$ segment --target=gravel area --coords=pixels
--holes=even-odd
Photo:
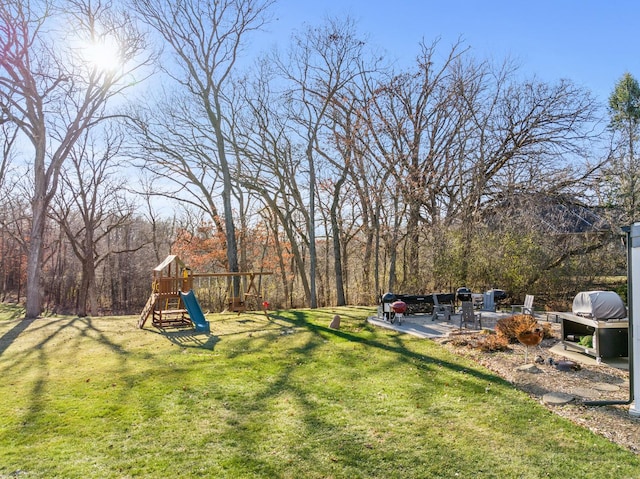
[[[614,405],[598,406],[584,405],[585,401],[598,401],[607,400],[626,401],[629,397],[629,371],[604,364],[597,364],[593,361],[570,360],[557,353],[559,340],[559,325],[554,324],[552,328],[555,338],[545,339],[538,348],[529,348],[527,365],[524,346],[517,344],[512,345],[510,350],[498,352],[483,352],[475,346],[482,340],[482,333],[465,331],[433,339],[459,354],[469,358],[493,371],[519,389],[525,392],[555,413],[568,419],[640,455],[640,420],[629,415],[629,405]]]

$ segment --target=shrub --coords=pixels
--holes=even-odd
[[[488,334],[483,340],[478,343],[478,347],[481,351],[485,352],[489,352],[504,351],[509,349],[509,340],[505,336],[497,334]]]
[[[521,314],[499,319],[496,324],[496,335],[505,338],[508,343],[518,343],[517,335],[524,331],[533,329],[537,327],[542,327],[544,334],[544,338],[548,338],[552,337],[551,329],[549,324],[539,324],[534,316]]]

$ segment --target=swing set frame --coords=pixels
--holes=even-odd
[[[266,312],[267,306],[261,284],[256,284],[256,280],[260,280],[262,276],[270,275],[274,272],[235,272],[213,273],[197,273],[190,275],[194,278],[205,278],[209,277],[226,278],[227,285],[226,290],[226,306],[228,311],[241,313],[247,310],[248,303],[252,301],[256,303],[256,309],[260,308]],[[233,278],[237,277],[241,278],[239,294],[236,296],[234,290],[234,283]]]

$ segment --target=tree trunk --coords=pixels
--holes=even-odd
[[[418,288],[421,283],[420,273],[419,250],[420,239],[419,228],[420,206],[418,202],[412,200],[410,207],[407,228],[409,248],[408,249],[408,274],[409,282],[408,286],[412,288]]]
[[[285,301],[285,306],[289,296],[289,290],[287,276],[286,266],[284,262],[283,248],[279,240],[278,224],[276,216],[274,218],[271,226],[274,234],[274,246],[276,253],[277,251],[278,264],[280,272],[280,278],[282,283],[283,289],[283,294]]]
[[[335,186],[332,203],[330,211],[330,217],[332,232],[335,276],[336,280],[336,306],[344,306],[346,303],[344,288],[344,282],[340,236],[340,228],[337,216],[338,216],[339,197],[342,184],[343,184],[347,177],[344,174],[338,181]]]
[[[387,291],[393,292],[397,281],[396,276],[397,251],[395,242],[396,241],[392,241],[390,245],[390,250],[389,255],[390,253],[389,270],[389,278]]]
[[[95,276],[95,266],[91,258],[85,258],[82,262],[82,275],[78,299],[78,306],[77,315],[80,317],[84,317],[97,314],[97,300]]]
[[[315,166],[310,144],[308,148],[307,155],[309,170],[309,209],[308,214],[309,254],[309,274],[310,302],[309,307],[313,309],[318,307],[317,301],[316,282],[317,254],[316,248],[315,223],[315,205],[316,183]]]
[[[34,319],[40,316],[42,312],[42,284],[41,279],[42,263],[44,243],[44,234],[46,222],[46,216],[48,205],[45,192],[45,177],[43,165],[40,169],[36,165],[35,170],[35,187],[34,196],[31,203],[32,207],[32,219],[30,239],[28,249],[27,272],[26,310],[25,319]],[[42,159],[35,164],[44,165],[44,159]]]
[[[40,316],[42,312],[42,302],[41,265],[43,250],[44,222],[44,214],[41,212],[42,206],[33,207],[33,220],[28,252],[27,267],[26,315],[25,313],[25,319],[34,319]]]
[[[303,287],[305,295],[305,299],[310,302],[311,293],[309,284],[307,280],[304,261],[302,254],[290,221],[288,221],[283,212],[274,199],[269,196],[265,191],[261,191],[262,196],[272,211],[275,217],[279,219],[282,226],[289,240],[292,255],[295,267],[298,271]],[[277,231],[275,233],[277,236]]]
[[[375,237],[374,260],[374,267],[375,289],[376,293],[381,292],[380,262],[380,224],[379,220],[380,214],[380,208],[377,208],[376,214],[374,215],[373,222],[373,229]]]
[[[232,179],[228,161],[226,155],[224,134],[221,123],[222,115],[222,109],[217,96],[214,96],[214,108],[211,112],[210,117],[211,124],[214,130],[216,139],[216,145],[219,163],[223,178],[223,202],[226,244],[227,248],[227,254],[228,270],[231,272],[239,272],[238,253],[236,235],[233,215],[232,196]],[[240,277],[235,275],[232,279],[233,289],[233,296],[237,298],[240,294]]]

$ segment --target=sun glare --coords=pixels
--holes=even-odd
[[[95,68],[101,71],[108,72],[113,72],[122,66],[122,60],[118,46],[115,41],[107,41],[103,40],[101,41],[93,42],[86,45],[84,54],[85,60],[91,68]]]

